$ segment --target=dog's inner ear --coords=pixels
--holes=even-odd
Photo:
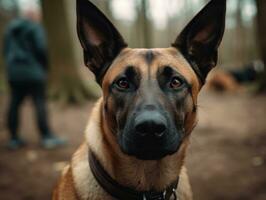
[[[222,39],[224,33],[225,25],[226,0],[213,0],[202,9],[199,13],[185,28],[177,38],[173,45],[174,47],[178,48],[185,57],[190,63],[197,74],[203,83],[204,82],[209,71],[216,65],[217,61],[217,51]]]
[[[84,58],[85,64],[95,75],[98,82],[100,83],[103,76],[112,62],[122,49],[126,47],[127,45],[121,35],[114,26],[97,7],[87,0],[77,0],[77,30],[80,41],[84,51]]]
[[[85,43],[83,43],[83,45],[81,46],[83,46],[85,50],[87,50],[87,46],[90,45],[95,46],[95,47],[99,46],[103,43],[104,39],[103,35],[98,31],[95,30],[95,28],[91,27],[89,24],[84,21],[82,27],[83,27]]]
[[[215,38],[214,39],[215,33],[215,24],[211,24],[205,28],[203,28],[203,30],[196,34],[194,38],[193,37],[193,41],[198,43],[207,44],[214,40]]]

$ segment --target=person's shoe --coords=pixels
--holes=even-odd
[[[66,143],[67,143],[65,139],[60,138],[53,136],[47,136],[49,137],[45,137],[41,140],[41,144],[43,148],[48,149],[52,149],[66,145]]]
[[[7,148],[10,150],[17,150],[25,146],[26,144],[22,139],[18,138],[19,139],[10,139],[10,140],[7,145]]]

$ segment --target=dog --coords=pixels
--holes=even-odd
[[[119,32],[100,10],[87,0],[77,0],[77,32],[84,51],[84,60],[87,67],[94,73],[96,80],[102,88],[103,94],[94,107],[86,130],[86,139],[73,156],[71,162],[64,170],[58,184],[53,193],[53,200],[109,200],[113,199],[132,200],[138,199],[149,200],[192,200],[192,193],[184,162],[190,135],[197,122],[197,97],[200,90],[203,86],[208,72],[217,64],[217,51],[223,37],[225,26],[226,0],[211,0],[182,31],[170,48],[158,49],[133,49],[129,48]]]
[[[206,86],[206,88],[212,90],[222,92],[235,92],[242,91],[245,89],[245,85],[254,83],[259,80],[264,71],[264,64],[261,60],[256,60],[240,68],[230,69],[225,69],[213,70],[209,75],[207,79]]]

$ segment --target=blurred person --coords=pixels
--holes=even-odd
[[[46,40],[44,31],[42,27],[39,23],[41,19],[41,13],[37,10],[32,8],[28,8],[21,11],[21,17],[13,20],[7,27],[4,38],[4,58],[6,63],[7,69],[8,82],[10,87],[11,98],[8,113],[8,127],[10,135],[10,139],[8,145],[9,149],[17,149],[25,145],[25,143],[18,134],[19,117],[18,117],[19,109],[24,99],[28,96],[32,98],[36,112],[38,125],[41,135],[41,145],[45,148],[53,148],[65,144],[65,140],[56,137],[51,130],[48,124],[45,102],[45,89],[47,77],[48,64],[47,55]]]

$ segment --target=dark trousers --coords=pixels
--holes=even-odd
[[[19,110],[22,103],[24,99],[28,96],[32,98],[35,107],[38,125],[42,137],[50,136],[50,130],[48,126],[47,117],[47,115],[45,103],[45,82],[43,81],[36,81],[20,82],[10,81],[9,84],[10,84],[11,98],[8,113],[8,127],[11,135],[11,139],[16,139],[18,138],[17,131],[19,123]]]

